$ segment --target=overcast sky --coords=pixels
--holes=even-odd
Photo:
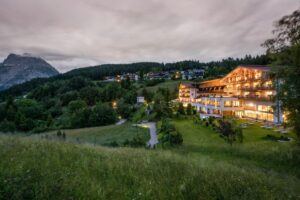
[[[196,59],[202,61],[216,60],[228,57],[239,57],[249,54],[256,55],[265,51],[259,46],[263,41],[271,36],[272,24],[276,20],[300,7],[300,0],[0,0],[0,62],[11,52],[21,54],[27,52],[44,58],[61,72],[65,72],[73,68],[106,63],[124,63],[146,61],[170,62],[188,59]]]

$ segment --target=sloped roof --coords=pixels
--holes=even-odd
[[[200,88],[204,87],[208,87],[221,86],[225,84],[222,84],[221,80],[223,79],[212,79],[214,80],[205,81],[200,83],[199,86]]]
[[[240,68],[255,69],[257,70],[268,71],[270,70],[270,67],[265,65],[240,65],[235,69]]]
[[[240,65],[235,68],[235,69],[230,72],[225,76],[222,78],[210,80],[202,82],[195,84],[189,83],[181,83],[184,85],[188,87],[195,87],[195,85],[196,85],[200,88],[211,87],[221,86],[225,86],[226,83],[222,81],[229,76],[234,72],[237,70],[242,69],[240,68],[250,69],[264,71],[269,71],[271,68],[269,66],[263,65]]]
[[[236,71],[242,69],[258,70],[261,71],[270,71],[271,68],[269,66],[263,65],[239,65],[225,76],[221,79],[224,80],[231,75]]]

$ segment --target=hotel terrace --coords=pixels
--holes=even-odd
[[[274,83],[270,77],[270,68],[266,66],[252,65],[241,65],[222,78],[198,83],[184,83],[179,86],[179,101],[186,105],[189,103],[196,108],[199,113],[201,118],[209,116],[214,116],[218,117],[223,116],[235,116],[241,118],[247,118],[264,121],[275,123],[283,123],[283,116],[279,108],[279,102],[274,101],[274,96],[276,92]]]

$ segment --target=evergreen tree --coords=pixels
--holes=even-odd
[[[183,103],[180,102],[178,108],[178,113],[184,115],[185,113],[185,112],[184,108]]]
[[[193,113],[193,109],[191,104],[189,103],[187,106],[186,111],[187,115],[192,115]]]
[[[267,48],[267,52],[270,57],[274,59],[274,65],[273,70],[274,72],[273,77],[277,83],[276,86],[278,90],[277,95],[277,99],[281,102],[282,108],[288,115],[287,117],[290,124],[294,127],[295,131],[300,139],[300,105],[299,101],[300,97],[300,31],[300,10],[296,10],[291,14],[283,17],[275,23],[274,38],[268,40],[262,45]]]

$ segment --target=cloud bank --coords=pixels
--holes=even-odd
[[[259,46],[263,41],[271,36],[272,24],[276,20],[300,7],[300,0],[294,0],[179,0],[112,0],[108,1],[100,0],[0,0],[0,59],[4,59],[8,53],[23,53],[27,52],[42,57],[63,73],[74,68],[104,63],[124,63],[144,61],[150,61],[169,62],[187,59],[196,59],[202,61],[207,61],[221,59],[227,57],[240,57],[246,54],[259,54],[265,51]]]

